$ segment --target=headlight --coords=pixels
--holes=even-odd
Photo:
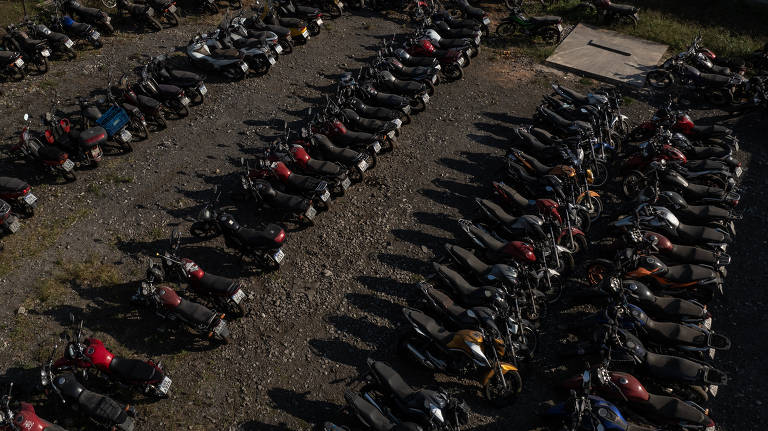
[[[591,184],[594,183],[594,176],[591,170],[592,169],[587,169],[586,172],[587,182]]]

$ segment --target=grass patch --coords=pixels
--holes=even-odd
[[[101,287],[119,284],[122,280],[121,275],[114,266],[101,263],[95,255],[90,255],[87,259],[81,262],[75,262],[67,260],[57,260],[58,269],[49,277],[41,278],[37,284],[37,298],[42,304],[47,305],[58,302],[74,285],[86,287]]]
[[[45,90],[49,89],[53,89],[57,87],[59,83],[56,81],[45,79],[39,83],[40,88]]]
[[[548,57],[552,55],[556,47],[554,46],[528,45],[520,47],[520,51],[525,55],[532,58],[536,61],[541,63],[545,61]]]
[[[578,81],[581,85],[586,86],[592,86],[594,85],[594,81],[592,79],[585,77],[580,77]]]
[[[114,184],[126,184],[131,183],[135,180],[134,179],[133,177],[117,175],[118,174],[109,174],[106,178],[107,181]]]
[[[102,196],[103,194],[101,185],[96,183],[92,183],[88,185],[87,189],[88,193],[92,194],[96,196]]]

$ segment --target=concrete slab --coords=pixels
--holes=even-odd
[[[553,67],[568,71],[576,74],[619,85],[631,85],[640,87],[644,85],[646,72],[656,67],[668,47],[665,45],[637,38],[613,31],[582,24],[578,24],[556,49],[545,63]]]

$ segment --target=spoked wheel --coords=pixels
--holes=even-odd
[[[359,183],[362,181],[364,173],[357,167],[355,167],[349,171],[348,176],[351,182],[354,183]]]
[[[526,346],[528,356],[533,356],[537,347],[538,343],[538,336],[536,330],[526,325],[522,325],[522,332],[520,338],[519,336],[518,342]]]
[[[174,12],[170,12],[165,16],[168,22],[171,27],[175,27],[179,25],[179,20],[178,15]]]
[[[571,254],[575,255],[583,251],[587,250],[588,246],[588,242],[585,236],[581,234],[573,234],[573,241],[571,241],[571,235],[565,233],[558,241],[558,245],[562,246],[568,249]]]
[[[563,282],[561,278],[557,276],[550,276],[548,285],[546,286],[546,290],[543,292],[546,296],[547,303],[553,303],[557,302],[561,298],[563,291]]]
[[[622,185],[622,189],[624,194],[626,198],[631,199],[637,196],[640,192],[646,188],[647,184],[647,178],[641,172],[635,171],[630,173],[625,177]]]
[[[35,64],[36,67],[39,74],[45,74],[49,69],[49,65],[48,60],[46,57],[42,57],[42,59],[38,60]]]
[[[672,85],[674,81],[673,77],[671,73],[663,69],[659,69],[648,72],[646,76],[646,84],[656,89],[667,89]]]
[[[279,40],[279,41],[281,48],[282,46],[283,53],[287,54],[291,53],[293,49],[293,45],[290,41],[282,39]]]
[[[591,169],[593,176],[593,186],[598,187],[604,185],[608,179],[608,169],[605,163],[601,161],[596,161],[592,163]]]
[[[143,140],[147,139],[149,135],[149,131],[146,122],[144,122],[139,118],[133,118],[131,121],[131,128],[134,133],[134,135],[139,137]]]
[[[455,81],[459,80],[463,78],[463,69],[457,64],[452,64],[445,67],[444,73],[447,79],[452,80],[450,81]]]
[[[406,113],[403,113],[402,121],[402,125],[406,125],[411,123],[412,119],[411,115]]]
[[[559,263],[554,269],[561,274],[566,274],[572,272],[575,268],[575,262],[574,258],[572,254],[568,252],[559,252],[557,257],[553,256],[551,257],[553,265],[554,264],[558,263],[554,260],[557,258]]]
[[[508,370],[502,377],[497,370],[493,377],[485,386],[485,396],[496,408],[504,407],[512,403],[522,389],[522,379],[518,371],[514,370]]]
[[[342,14],[342,10],[335,2],[331,1],[327,1],[324,5],[323,9],[327,11],[328,11],[330,18],[333,19],[340,17]]]
[[[188,106],[180,103],[178,103],[175,107],[174,112],[179,118],[183,118],[188,116],[190,112]]]
[[[586,207],[588,212],[590,221],[593,222],[599,218],[602,213],[603,207],[602,202],[599,197],[587,195],[582,203],[582,205]]]
[[[517,27],[514,23],[508,22],[503,22],[497,26],[496,30],[496,34],[500,37],[505,38],[511,38],[517,31]]]
[[[423,81],[422,81],[427,87],[427,94],[430,96],[434,95],[435,90],[435,86],[432,82],[431,79],[427,79]]]
[[[602,263],[597,262],[589,265],[586,271],[586,280],[590,285],[594,287],[598,286],[605,277],[608,276],[610,268],[606,265]]]

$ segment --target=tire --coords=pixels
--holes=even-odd
[[[566,234],[559,238],[557,244],[561,246],[566,247],[572,255],[576,255],[588,249],[588,242],[585,235],[573,233],[573,245],[571,245],[570,236],[567,232]]]
[[[594,179],[593,186],[598,187],[603,185],[607,182],[609,174],[608,173],[608,169],[605,163],[601,161],[594,161],[591,167]]]
[[[174,12],[170,12],[164,16],[166,17],[166,18],[168,22],[171,27],[175,27],[179,25],[179,20],[178,15]]]
[[[48,60],[46,57],[42,57],[42,63],[38,60],[35,64],[40,74],[46,74],[49,69],[49,65]]]
[[[462,54],[465,60],[465,64],[464,66],[465,68],[470,66],[471,62],[471,58],[465,50]]]
[[[67,57],[69,61],[76,59],[77,57],[77,53],[74,49],[65,47],[66,46],[62,46],[62,49]]]
[[[102,24],[105,30],[107,35],[113,35],[115,31],[113,25],[112,27],[111,23],[106,23],[106,22]]]
[[[153,17],[147,17],[148,22],[150,25],[155,31],[159,31],[163,30],[163,26],[162,25],[158,20]]]
[[[352,183],[358,183],[362,182],[364,175],[364,173],[360,171],[357,167],[353,167],[355,168],[350,169],[348,175],[349,178]]]
[[[414,112],[422,112],[426,109],[426,105],[424,101],[421,97],[415,96],[417,97],[414,97],[410,104],[411,107]]]
[[[174,107],[174,111],[179,118],[184,118],[188,116],[190,112],[189,107],[180,103],[179,102],[179,106]]]
[[[196,88],[195,90],[195,94],[197,95],[195,102],[196,105],[200,105],[204,103],[205,99],[206,98],[204,94],[201,93],[199,89]]]
[[[509,370],[503,377],[506,383],[506,388],[503,387],[501,382],[502,376],[497,372],[484,388],[485,398],[498,408],[505,407],[513,402],[522,389],[522,379],[518,371],[514,370]]]
[[[72,171],[68,171],[70,172],[63,173],[63,176],[67,182],[73,182],[77,180],[75,173]]]
[[[718,89],[707,92],[706,97],[707,101],[714,106],[718,107],[723,106],[734,101],[730,91],[723,89]]]
[[[550,304],[558,302],[562,296],[563,290],[563,282],[561,278],[556,276],[551,276],[549,279],[550,281],[547,286],[547,290],[543,292],[546,296],[546,303]]]
[[[128,141],[124,141],[120,140],[120,145],[123,152],[125,154],[132,152],[133,150],[132,144]]]
[[[96,49],[99,49],[103,47],[103,43],[100,38],[96,40],[91,42],[92,46]]]
[[[17,81],[23,81],[26,77],[26,71],[22,68],[18,69],[17,68],[18,72],[15,74],[14,79]]]
[[[282,39],[279,40],[280,45],[283,49],[283,53],[285,54],[289,54],[292,52],[293,48],[293,43],[289,41]]]
[[[313,20],[314,21],[310,21],[307,27],[311,36],[315,36],[319,35],[321,30],[319,24],[317,24],[317,22]]]
[[[142,140],[148,139],[149,135],[149,131],[147,125],[141,122],[141,120],[137,118],[133,118],[131,121],[131,128],[136,132],[136,136],[140,136]]]
[[[673,75],[669,72],[665,70],[661,69],[657,69],[649,72],[646,76],[646,83],[647,85],[656,89],[666,89],[670,87],[674,82]]]
[[[378,157],[376,153],[371,150],[369,153],[367,153],[370,157],[370,162],[368,168],[369,170],[375,168],[378,162]]]
[[[163,130],[167,128],[167,122],[162,113],[160,113],[160,114],[154,117],[153,118],[154,123],[155,122],[158,127],[159,130]]]
[[[547,27],[541,32],[540,36],[542,40],[546,43],[550,45],[555,45],[559,43],[561,38],[561,33],[555,28],[551,27]]]
[[[536,330],[526,325],[522,325],[522,338],[521,343],[525,345],[528,349],[528,356],[532,357],[537,347],[538,343],[538,335]]]
[[[589,201],[589,205],[584,205],[584,202],[581,203],[588,208],[590,222],[595,222],[599,218],[602,213],[603,209],[603,205],[601,200],[597,197],[587,195],[584,200]]]
[[[444,73],[447,79],[451,81],[457,81],[463,79],[463,69],[456,64],[451,64],[446,67]]]
[[[506,6],[508,10],[513,10],[514,8],[522,6],[522,0],[504,0],[505,6]]]
[[[209,228],[205,222],[197,221],[192,224],[190,228],[190,234],[196,238],[203,239],[209,239],[214,237],[218,235],[216,232]]]
[[[585,210],[579,209],[577,211],[579,219],[580,219],[580,223],[578,223],[579,226],[583,232],[589,232],[589,231],[591,227],[591,221],[589,217],[589,213]]]
[[[560,265],[554,269],[561,274],[567,274],[572,272],[575,268],[575,261],[573,255],[570,253],[560,253],[558,257],[559,259]],[[555,257],[554,254],[552,257],[554,262]],[[560,289],[562,293],[562,285]]]
[[[427,87],[428,88],[427,93],[429,96],[433,96],[435,91],[435,86],[431,81],[431,79],[427,79],[423,81],[424,83]]]
[[[402,125],[406,125],[411,123],[412,122],[412,118],[410,114],[405,114],[404,112],[404,116],[402,118]]]
[[[631,199],[638,195],[639,193],[647,187],[647,183],[648,181],[647,177],[638,171],[633,171],[624,178],[622,185],[622,190],[626,198]]]
[[[325,2],[324,5],[323,9],[328,11],[329,13],[330,18],[333,19],[341,17],[341,16],[343,12],[341,8],[336,4],[332,1],[328,1],[330,2]]]

